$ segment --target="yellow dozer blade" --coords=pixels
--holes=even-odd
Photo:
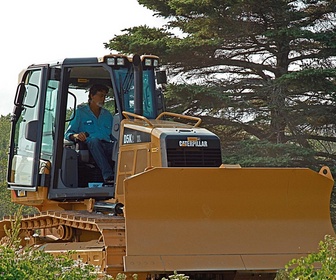
[[[124,261],[126,271],[207,271],[230,270],[248,271],[253,270],[276,270],[284,267],[286,263],[292,259],[317,250],[319,241],[323,240],[326,234],[334,235],[330,217],[330,198],[333,182],[329,169],[325,167],[318,173],[308,169],[290,168],[157,168],[129,178],[124,181],[126,228],[126,255]]]

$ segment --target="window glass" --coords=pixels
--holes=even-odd
[[[120,92],[122,98],[123,106],[123,110],[134,113],[134,79],[132,69],[121,68],[115,71],[116,83]],[[152,69],[146,70],[144,68],[143,73],[143,115],[148,118],[155,118],[154,104],[153,100],[155,92],[154,85],[155,85],[154,80],[154,75]]]
[[[121,69],[114,70],[114,72],[116,80],[116,84],[120,93],[122,101],[123,110],[130,112],[134,112],[134,80],[133,76],[134,76],[131,68],[119,68]]]
[[[26,90],[24,95],[22,105],[23,109],[19,118],[16,124],[15,131],[15,147],[16,147],[12,165],[12,178],[13,182],[18,184],[25,185],[33,185],[32,177],[34,160],[34,154],[36,143],[27,139],[26,136],[26,131],[28,126],[32,121],[37,120],[38,116],[38,107],[39,89],[41,74],[40,70],[29,71],[25,82],[25,86]]]
[[[155,90],[154,85],[155,87],[154,78],[154,74],[152,70],[144,70],[143,73],[143,110],[144,116],[148,117],[149,118],[155,118],[154,108],[153,101]]]
[[[43,124],[42,140],[41,153],[41,158],[47,160],[51,161],[52,157],[52,152],[54,140],[55,119],[56,113],[57,98],[57,94],[59,82],[54,80],[49,80],[46,93],[45,108]]]

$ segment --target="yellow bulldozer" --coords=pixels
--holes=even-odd
[[[201,118],[165,112],[163,95],[159,85],[166,80],[165,73],[159,70],[159,58],[152,55],[132,55],[111,54],[100,58],[68,58],[58,62],[30,66],[21,73],[15,98],[11,130],[7,180],[13,202],[37,208],[39,213],[22,218],[20,236],[27,245],[35,245],[50,253],[59,254],[68,251],[75,251],[75,256],[87,263],[99,266],[102,271],[114,276],[118,273],[137,274],[139,279],[158,279],[175,271],[186,273],[192,279],[273,279],[276,272],[292,259],[317,250],[318,244],[327,234],[335,235],[330,219],[330,197],[334,182],[329,169],[323,166],[319,173],[305,168],[243,168],[238,165],[226,165],[222,163],[221,147],[219,139],[216,135],[201,127]],[[78,107],[87,101],[87,89],[94,84],[103,84],[110,89],[105,107],[113,113],[113,125],[111,133],[115,143],[111,163],[115,175],[113,184],[104,185],[101,173],[87,149],[74,142],[65,140],[64,134]],[[5,236],[4,227],[10,228],[11,218],[5,216],[0,225],[0,238]]]

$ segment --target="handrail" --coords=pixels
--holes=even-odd
[[[189,116],[175,113],[169,112],[163,112],[155,119],[157,120],[161,119],[164,116],[169,116],[173,117],[186,119],[191,120],[196,122],[196,124],[194,124],[194,127],[198,127],[201,123],[202,122],[201,118],[197,117]]]
[[[125,118],[129,120],[130,120],[130,117],[132,117],[136,119],[139,119],[144,121],[152,127],[155,125],[150,121],[150,120],[143,116],[129,112],[125,111],[122,112],[122,113]]]

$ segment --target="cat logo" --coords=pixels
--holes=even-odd
[[[179,146],[182,147],[208,147],[208,142],[206,141],[202,141],[200,138],[196,137],[188,137],[187,140],[183,141],[179,141]]]

